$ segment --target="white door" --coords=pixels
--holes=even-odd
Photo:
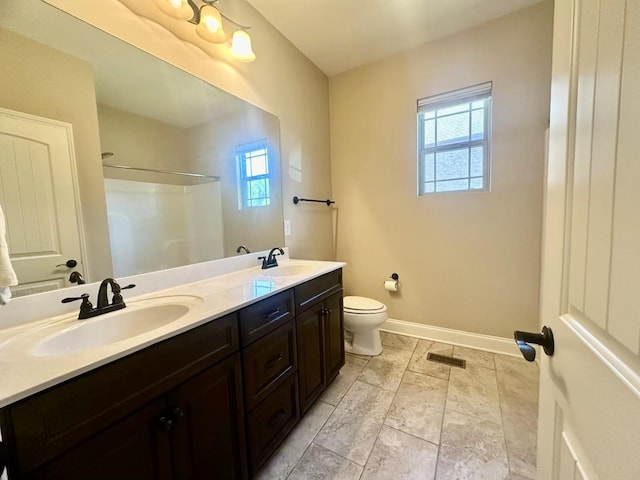
[[[551,327],[555,338],[554,356],[542,355],[541,365],[538,447],[538,480],[559,479],[639,480],[640,473],[640,0],[555,0],[553,67],[548,177],[543,262],[542,323]]]
[[[4,211],[7,230],[7,239],[11,261],[19,281],[19,286],[10,288],[16,296],[69,286],[70,271],[77,270],[84,276],[80,221],[75,176],[75,163],[71,125],[61,122],[0,108],[0,205]],[[74,268],[66,265],[70,259],[78,263]]]

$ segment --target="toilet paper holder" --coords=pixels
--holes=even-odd
[[[399,275],[396,273],[392,273],[391,278],[391,280],[385,280],[384,284],[385,288],[385,290],[392,292],[397,292],[399,288]]]

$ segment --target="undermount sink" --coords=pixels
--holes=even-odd
[[[40,342],[33,348],[32,353],[37,356],[57,356],[75,353],[107,345],[132,338],[167,325],[181,318],[191,310],[190,301],[179,302],[171,301],[164,303],[160,301],[152,302],[146,299],[138,305],[132,303],[133,307],[128,307],[119,311],[98,316],[88,320],[77,320],[72,326],[50,336]]]
[[[315,267],[311,265],[280,265],[282,266],[274,267],[269,269],[265,269],[262,271],[262,275],[270,277],[293,276],[307,274],[312,273],[315,269]]]

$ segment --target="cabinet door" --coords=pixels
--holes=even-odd
[[[100,480],[134,480],[171,480],[172,474],[169,438],[164,423],[160,421],[166,407],[164,401],[158,400],[142,408],[54,460],[28,477],[33,479],[62,480],[85,479]]]
[[[325,366],[326,384],[330,383],[337,375],[345,362],[344,343],[343,314],[343,306],[342,291],[332,295],[323,302],[324,312]]]
[[[296,320],[297,326],[298,352],[299,390],[301,414],[303,414],[320,394],[324,388],[325,384],[324,332],[324,324],[323,305],[319,304],[299,315]]]
[[[168,411],[174,423],[171,433],[171,441],[175,475],[179,480],[194,479],[230,479],[247,478],[241,378],[240,355],[237,353],[198,375],[170,393],[168,399]]]

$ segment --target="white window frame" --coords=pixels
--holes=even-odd
[[[236,146],[236,151],[238,174],[238,203],[239,209],[267,207],[271,205],[271,158],[269,145],[266,140],[262,140]],[[267,171],[265,174],[248,176],[246,174],[246,163],[247,159],[250,154],[260,150],[265,150],[265,159]],[[262,204],[252,204],[256,200],[260,200],[257,198],[249,198],[249,183],[255,180],[264,180],[266,183],[267,196],[263,197],[259,197],[265,202]]]
[[[418,196],[444,193],[453,193],[490,191],[490,154],[491,132],[492,82],[484,83],[420,99],[417,102],[417,135],[418,139],[417,150],[417,192]],[[476,102],[484,99],[484,138],[480,140],[469,140],[439,146],[436,144],[431,147],[425,147],[425,123],[424,118],[427,113],[431,113],[458,105]],[[437,153],[463,149],[470,149],[479,146],[483,146],[483,188],[471,188],[471,179],[480,178],[476,176],[471,176],[471,162],[469,159],[469,175],[458,179],[444,179],[438,180],[435,171],[437,167]],[[438,190],[438,182],[468,179],[467,188],[452,190]],[[428,154],[434,154],[434,170],[433,181],[426,180],[425,159]],[[429,183],[433,183],[433,191],[427,191],[425,187]],[[437,139],[437,116],[435,126]],[[471,120],[471,108],[469,114]]]

